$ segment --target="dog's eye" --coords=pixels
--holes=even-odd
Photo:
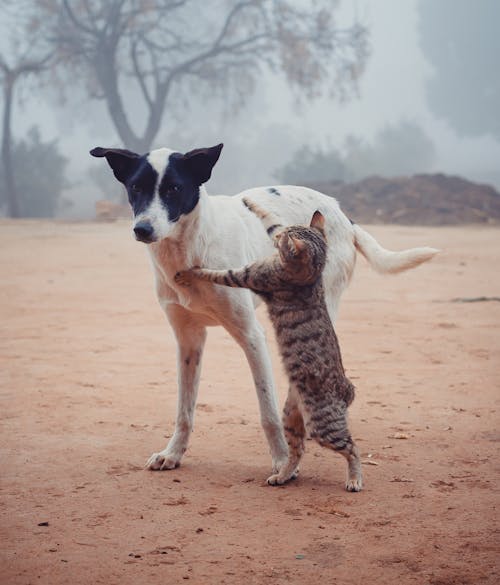
[[[141,189],[138,185],[134,184],[131,186],[131,190],[134,194],[138,194],[141,193]]]
[[[179,193],[181,189],[179,185],[173,184],[172,184],[167,187],[167,193],[170,194],[175,194]]]

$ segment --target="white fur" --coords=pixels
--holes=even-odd
[[[163,176],[167,166],[169,157],[174,151],[166,148],[162,148],[153,151],[148,155],[147,160],[153,168],[158,174],[159,179],[156,186],[154,197],[147,209],[135,217],[134,227],[140,222],[145,221],[150,223],[154,229],[155,235],[161,239],[169,237],[170,233],[176,227],[176,222],[171,222],[160,199],[159,190],[160,181]]]
[[[381,273],[397,273],[415,267],[424,262],[432,258],[439,250],[427,247],[414,248],[400,252],[395,252],[387,250],[380,246],[376,240],[367,232],[355,224],[354,227],[355,243],[356,247],[370,263],[375,270]]]
[[[328,242],[328,260],[323,275],[327,305],[333,321],[341,294],[350,280],[355,265],[356,246],[378,270],[392,272],[410,267],[429,258],[432,254],[412,256],[409,252],[393,253],[383,249],[365,232],[357,226],[353,227],[334,199],[312,190],[300,187],[282,186],[276,188],[281,195],[270,194],[265,187],[252,189],[233,197],[221,196],[209,197],[204,188],[200,188],[200,200],[194,210],[169,226],[168,237],[148,246],[154,268],[158,298],[173,328],[178,344],[178,403],[175,432],[165,449],[151,456],[146,465],[151,469],[170,469],[178,466],[187,446],[192,427],[207,326],[222,325],[242,347],[251,369],[258,396],[262,424],[269,444],[275,471],[286,461],[288,452],[281,425],[268,350],[262,329],[255,316],[254,308],[259,299],[247,290],[219,286],[204,282],[196,282],[190,287],[178,286],[174,280],[176,272],[196,265],[216,269],[237,268],[273,252],[273,245],[260,220],[241,203],[243,196],[272,212],[286,224],[308,223],[317,208],[326,217],[326,231]],[[149,219],[159,225],[168,220],[160,218],[161,212],[155,207]],[[161,168],[161,155],[154,151],[150,156],[157,169]],[[389,254],[390,262],[384,260],[384,254]]]

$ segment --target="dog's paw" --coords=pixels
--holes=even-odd
[[[281,485],[286,482],[281,479],[279,474],[274,474],[267,478],[267,484],[273,486]]]
[[[345,487],[347,491],[352,492],[358,492],[362,490],[362,479],[363,478],[360,477],[356,478],[349,478],[347,479]]]
[[[182,286],[190,286],[192,283],[192,276],[191,271],[187,270],[183,270],[185,271],[180,271],[176,273],[174,279],[176,283]]]
[[[287,465],[288,461],[288,449],[283,457],[277,458],[273,458],[272,465],[272,470],[273,474],[277,474]]]
[[[282,485],[296,478],[298,474],[298,470],[296,470],[291,476],[285,475],[283,475],[279,473],[274,474],[269,477],[268,476],[267,483],[268,485],[277,486]]]
[[[146,463],[145,468],[152,470],[169,470],[177,468],[180,464],[180,458],[169,455],[163,451],[159,453],[153,453]]]

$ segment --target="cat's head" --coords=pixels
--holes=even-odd
[[[277,233],[274,239],[275,246],[279,253],[284,269],[290,273],[294,280],[306,283],[312,283],[320,277],[326,261],[327,242],[324,227],[325,222],[324,216],[317,210],[313,215],[309,226],[296,225],[284,228]]]

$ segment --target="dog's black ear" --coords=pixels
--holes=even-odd
[[[186,164],[189,171],[199,186],[210,179],[212,170],[219,158],[223,145],[222,143],[217,145],[209,148],[202,148],[193,150],[184,154],[182,159]]]
[[[97,147],[90,151],[90,154],[95,157],[105,157],[114,174],[118,181],[125,183],[137,167],[138,160],[140,155],[131,151],[124,149],[107,148]]]

